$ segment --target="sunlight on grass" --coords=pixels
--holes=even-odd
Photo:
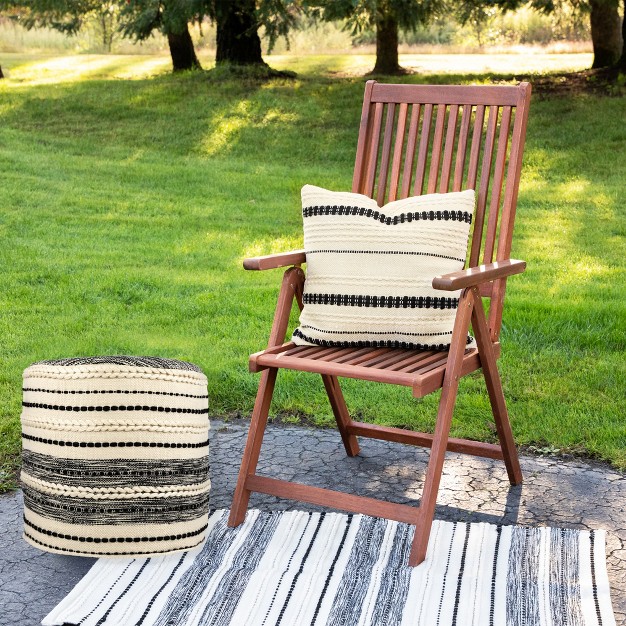
[[[298,120],[298,115],[292,112],[287,112],[274,108],[262,112],[258,112],[258,103],[254,103],[250,100],[241,100],[232,108],[224,113],[216,114],[212,122],[212,128],[206,135],[200,145],[200,153],[206,156],[211,157],[228,149],[231,144],[237,141],[241,132],[248,127],[258,128],[272,125],[294,123]]]
[[[593,205],[596,216],[601,219],[610,220],[616,217],[615,209],[618,200],[617,195],[609,195],[605,192],[597,191],[590,196],[590,199]],[[622,201],[620,197],[620,202]]]
[[[569,201],[576,200],[580,200],[584,194],[588,194],[591,184],[589,180],[577,178],[568,181],[560,185],[558,191],[559,197]]]
[[[142,79],[169,71],[171,67],[171,60],[167,54],[157,55],[108,55],[86,54],[45,57],[30,55],[9,54],[5,55],[3,67],[9,68],[7,80],[3,82],[8,86],[41,85],[82,81],[86,79],[116,79],[133,80]],[[593,56],[588,53],[564,54],[528,53],[522,54],[400,54],[400,64],[411,71],[420,74],[443,74],[464,73],[470,75],[485,73],[539,73],[555,71],[576,71],[590,66]],[[305,55],[269,55],[265,57],[269,64],[278,69],[287,69],[304,74],[326,74],[344,76],[362,76],[373,69],[375,58],[373,54],[356,54]],[[203,53],[200,60],[205,70],[213,67],[213,60],[209,53]]]
[[[247,258],[283,252],[287,252],[301,249],[303,245],[302,236],[296,237],[277,237],[273,239],[256,240],[244,248],[242,259]]]
[[[169,70],[171,66],[171,60],[166,56],[112,55],[63,55],[42,60],[26,61],[13,66],[7,80],[7,85],[43,85],[64,82],[76,82],[90,78],[101,78],[140,79]]]
[[[113,75],[114,78],[130,79],[138,79],[171,70],[171,60],[166,57],[162,57],[154,56],[138,62],[128,64],[125,68],[117,71]]]
[[[251,116],[250,112],[251,102],[248,100],[240,100],[233,108],[226,112],[216,115],[213,122],[213,127],[208,133],[201,143],[201,153],[207,156],[212,156],[220,152],[228,146],[235,138],[245,126],[249,125],[251,121]]]
[[[455,73],[476,74],[493,73],[502,74],[539,73],[557,71],[576,71],[591,67],[592,55],[588,53],[564,54],[547,54],[542,52],[532,53],[525,52],[524,54],[400,54],[400,65],[416,73],[450,74]],[[289,69],[306,74],[326,71],[332,74],[340,74],[348,76],[362,76],[374,67],[375,58],[374,54],[350,54],[348,55],[315,55],[305,56],[277,55],[266,57],[269,64],[279,69]]]
[[[586,255],[578,259],[570,261],[566,267],[561,267],[557,275],[556,283],[559,291],[565,286],[569,286],[573,288],[582,286],[586,283],[595,281],[606,282],[618,278],[619,272],[616,268],[612,268],[603,263],[599,260],[590,256]]]

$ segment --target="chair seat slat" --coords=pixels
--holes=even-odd
[[[308,346],[298,346],[291,350],[289,350],[283,353],[283,356],[297,356],[300,358],[307,356],[319,350],[319,346]]]
[[[376,363],[376,367],[380,369],[392,369],[391,366],[395,365],[399,361],[404,360],[408,357],[406,356],[411,354],[411,351],[403,349],[394,349],[392,353],[386,356],[386,358]]]
[[[334,359],[334,363],[344,363],[352,360],[368,353],[371,351],[371,348],[362,348],[358,349],[350,348],[348,352],[344,355],[339,358]]]
[[[404,360],[396,364],[389,369],[396,371],[408,372],[410,368],[414,366],[418,363],[439,354],[439,353],[431,351],[416,351],[412,356],[408,357]]]
[[[310,357],[315,359],[319,361],[329,361],[336,362],[335,359],[340,357],[346,354],[349,354],[352,348],[342,348],[336,347],[328,350],[324,352],[316,353]]]
[[[417,374],[425,373],[441,365],[445,365],[447,361],[447,353],[436,353],[431,356],[424,359],[416,363],[412,366],[406,369],[406,373]]]
[[[388,357],[389,354],[393,352],[393,348],[382,348],[372,352],[368,359],[360,360],[359,365],[363,367],[373,367],[378,365],[378,363],[384,360]]]
[[[415,351],[414,356],[418,358],[412,364],[397,370],[392,366],[385,366],[383,362],[404,352],[400,349],[352,349],[355,353],[360,353],[358,357],[351,358],[352,363],[317,360],[314,356],[300,356],[304,351],[297,354],[273,353],[269,350],[255,355],[255,366],[251,371],[257,371],[267,368],[281,368],[312,372],[334,376],[360,379],[412,387],[414,397],[422,397],[441,387],[448,357],[448,352]],[[467,350],[463,357],[462,375],[480,368],[480,360],[476,350]],[[500,343],[493,343],[494,357],[499,358],[500,350]],[[345,355],[337,360],[345,359],[349,355]],[[366,363],[370,360],[369,367]]]

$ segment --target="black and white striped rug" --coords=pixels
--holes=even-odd
[[[228,512],[220,509],[210,516],[207,540],[202,548],[162,557],[143,559],[100,559],[69,595],[42,622],[45,626],[75,624],[83,626],[135,625],[150,626],[223,626],[396,625],[401,626],[615,626],[605,563],[604,532],[440,522],[434,521],[427,560],[416,569],[406,566],[414,528],[405,524],[359,515],[297,512],[272,513],[249,511],[245,523],[235,529],[226,527]]]

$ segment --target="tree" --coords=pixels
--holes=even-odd
[[[0,0],[0,8],[8,13],[9,17],[17,21],[27,29],[38,27],[49,27],[68,35],[75,35],[88,23],[94,23],[98,25],[104,49],[110,51],[114,31],[117,27],[116,20],[118,11],[115,3],[102,0],[76,0],[72,2],[67,2],[63,0]]]
[[[100,0],[77,0],[73,1],[63,0],[0,0],[0,8],[12,19],[17,21],[26,28],[45,27],[53,28],[67,35],[74,35],[89,21],[94,20],[105,26],[105,31],[110,32],[116,8],[114,4]]]
[[[594,56],[592,65],[594,69],[613,66],[618,60],[622,51],[622,36],[620,26],[620,20],[618,8],[620,0],[531,0],[530,4],[534,8],[543,12],[549,13],[555,10],[560,3],[566,2],[579,12],[588,13],[590,21],[593,50]],[[522,4],[522,0],[505,0],[511,3],[507,8],[515,8]]]
[[[591,32],[594,55],[592,68],[600,68],[613,66],[617,62],[622,63],[623,52],[622,33],[626,32],[623,20],[621,28],[618,8],[620,0],[530,0],[530,6],[539,11],[546,13],[550,13],[558,9],[560,5],[567,3],[580,13],[588,13],[590,17]],[[504,11],[519,8],[529,0],[463,0],[460,4],[460,16],[462,21],[466,21],[470,16],[479,15],[484,8],[496,6]]]
[[[258,31],[263,25],[270,42],[270,48],[279,36],[285,36],[295,20],[293,12],[298,5],[295,0],[209,0],[128,0],[121,13],[122,29],[125,36],[140,40],[146,39],[155,30],[159,30],[167,36],[175,71],[200,67],[188,29],[188,23],[201,23],[205,16],[215,21],[217,32],[216,64],[223,64],[267,66],[262,57],[261,42]]]
[[[162,32],[167,38],[175,71],[200,67],[188,29],[188,23],[201,20],[206,13],[205,5],[208,0],[73,0],[69,2],[65,0],[0,0],[0,9],[9,10],[12,17],[28,29],[35,27],[49,27],[69,35],[76,34],[90,20],[95,19],[102,28],[103,44],[110,49],[114,29],[121,31],[122,35],[137,41],[147,39],[156,30]],[[114,15],[116,19],[116,24],[111,20]]]
[[[3,74],[1,66],[0,67],[0,79],[4,78],[4,74]]]
[[[263,26],[271,48],[279,36],[286,36],[295,21],[295,13],[300,7],[300,0],[71,0],[0,0],[0,9],[11,9],[26,28],[47,26],[68,34],[76,34],[88,19],[97,17],[102,27],[104,41],[110,41],[112,30],[105,18],[114,13],[118,19],[117,28],[124,37],[138,41],[147,40],[156,30],[167,37],[174,71],[201,68],[189,30],[189,24],[201,23],[206,16],[213,20],[217,27],[217,63],[229,63],[237,65],[258,65],[269,69],[263,60],[258,29]]]
[[[216,25],[216,64],[229,64],[243,66],[257,66],[268,67],[262,57],[261,42],[258,30],[262,26],[269,41],[269,49],[271,50],[277,39],[282,36],[286,37],[290,29],[295,23],[295,13],[301,10],[300,0],[227,0],[210,0],[209,14]]]
[[[618,10],[618,4],[616,0],[590,0],[590,22],[594,56],[592,68],[600,68],[613,66],[618,60],[622,51],[622,44],[621,23]]]
[[[265,65],[261,50],[261,42],[258,32],[259,24],[257,18],[255,0],[215,0],[213,14],[216,27],[216,64],[229,63],[240,65]]]
[[[123,36],[139,41],[145,40],[150,37],[155,30],[165,35],[167,39],[174,71],[201,69],[201,65],[197,58],[189,30],[189,23],[201,22],[207,12],[206,0],[128,0],[122,6],[120,14],[121,29]]]
[[[622,29],[621,27],[622,35],[622,52],[617,64],[618,69],[623,73],[626,73],[626,0],[624,0],[624,4],[623,9],[624,9],[622,21]]]
[[[376,30],[376,61],[372,74],[399,74],[405,72],[399,64],[398,53],[398,29],[413,30],[419,25],[426,23],[432,15],[443,8],[443,0],[319,0],[315,3],[323,19],[330,21],[346,19],[348,28],[355,34],[369,28]]]

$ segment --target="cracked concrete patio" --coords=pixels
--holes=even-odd
[[[521,457],[525,481],[522,486],[510,488],[503,463],[449,453],[445,464],[436,516],[440,519],[471,522],[480,521],[508,524],[560,526],[585,529],[602,528],[607,530],[607,562],[612,590],[612,598],[618,626],[626,626],[626,477],[603,464],[553,458]],[[347,458],[337,431],[275,425],[268,428],[259,465],[259,473],[372,496],[383,494],[390,500],[407,503],[419,497],[429,451],[376,440],[361,440],[361,455],[352,459]],[[91,567],[92,559],[43,553],[21,540],[21,492],[0,496],[0,626],[35,626]],[[247,421],[237,420],[226,423],[215,419],[211,433],[212,508],[227,508],[230,503],[247,431]],[[320,509],[253,493],[250,505],[262,509]]]

